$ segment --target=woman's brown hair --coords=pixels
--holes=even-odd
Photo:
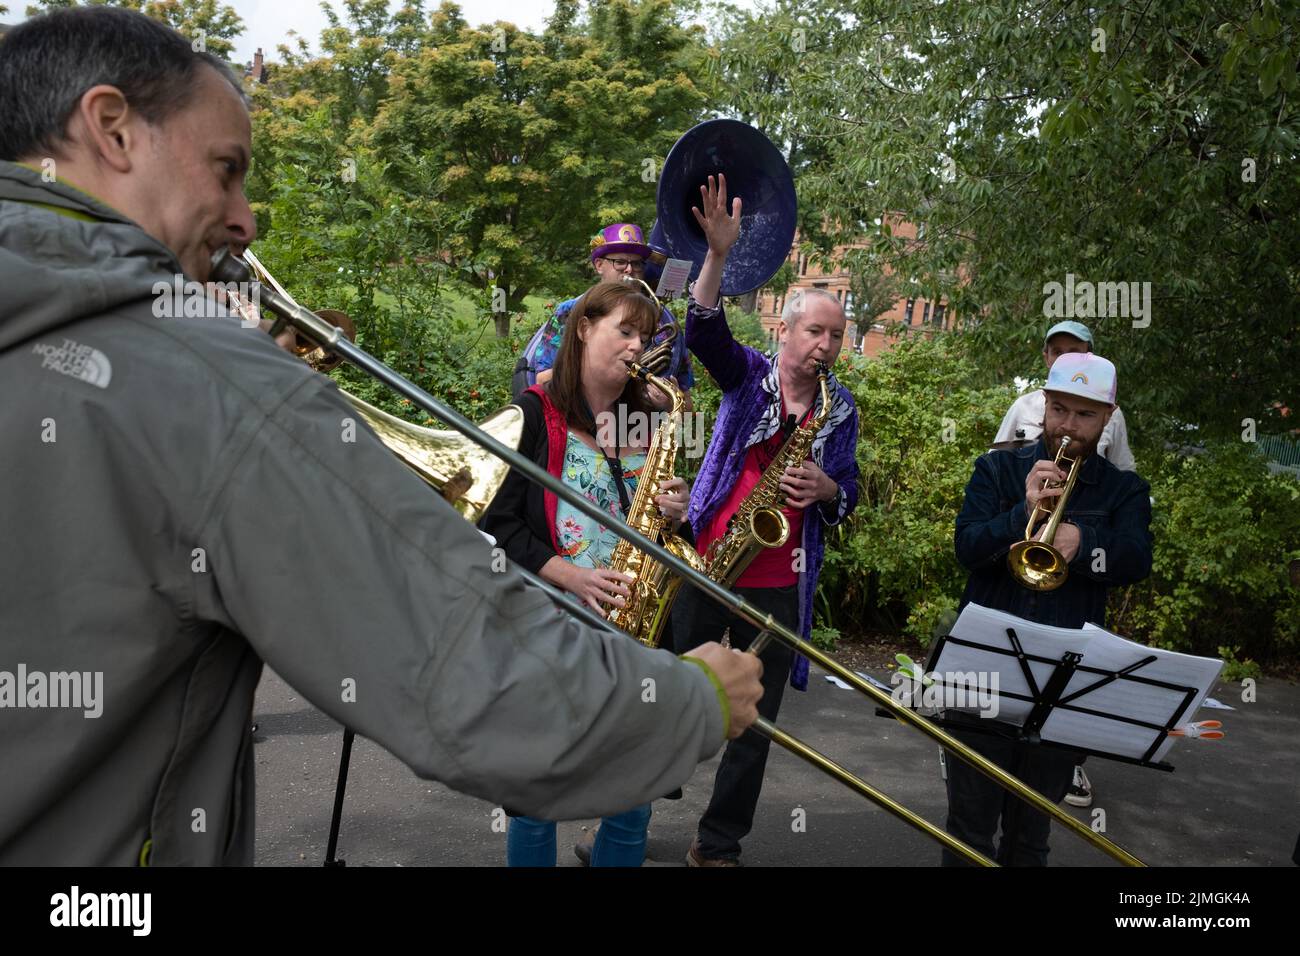
[[[581,371],[584,343],[577,334],[584,320],[593,323],[608,316],[621,305],[625,305],[624,321],[633,325],[647,339],[653,337],[658,327],[662,308],[636,286],[621,282],[600,282],[591,288],[577,301],[567,317],[564,333],[553,366],[553,376],[545,386],[553,402],[564,415],[569,427],[595,434],[597,426],[581,390]],[[627,414],[638,413],[649,414],[654,410],[647,397],[644,382],[630,377],[616,404],[626,406]]]

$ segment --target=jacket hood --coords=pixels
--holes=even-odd
[[[182,270],[176,257],[132,220],[64,182],[43,182],[41,173],[15,163],[0,161],[0,328],[0,352],[63,325],[115,310],[128,303],[152,298],[155,282],[172,280]]]

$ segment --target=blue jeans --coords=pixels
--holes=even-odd
[[[591,867],[640,867],[644,861],[651,804],[645,804],[620,814],[603,818],[596,836],[591,858]],[[507,838],[507,865],[513,867],[555,867],[557,859],[555,823],[524,816],[510,817]]]

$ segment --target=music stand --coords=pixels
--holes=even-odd
[[[902,702],[943,728],[997,736],[1015,743],[1010,774],[1020,778],[1031,746],[1051,747],[1170,772],[1175,768],[1162,758],[1171,740],[1169,733],[1193,712],[1216,678],[1222,662],[1153,651],[1088,624],[1082,629],[1051,628],[975,605],[968,605],[953,632],[936,639],[925,668],[930,688],[916,698],[922,683],[913,681],[913,694]],[[997,696],[997,719],[976,720],[962,713],[971,677],[995,674],[1008,677],[981,691],[984,700]],[[1018,798],[1006,813],[999,862],[1011,862],[1024,807]],[[945,705],[935,714],[924,713],[926,703],[938,693]],[[1195,683],[1171,678],[1169,671],[1196,677]]]

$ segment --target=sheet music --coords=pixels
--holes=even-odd
[[[662,268],[661,278],[654,294],[661,299],[674,297],[684,290],[694,264],[691,260],[668,258]]]
[[[1100,712],[1096,715],[1055,708],[1040,732],[1044,740],[1140,759],[1156,740],[1162,741],[1151,759],[1161,760],[1175,741],[1157,729],[1126,723],[1114,717],[1138,719],[1163,728],[1175,712],[1177,725],[1189,721],[1212,688],[1223,666],[1221,660],[1147,647],[1090,624],[1076,630],[1039,624],[973,603],[966,606],[951,631],[953,636],[982,646],[972,647],[946,642],[932,670],[942,675],[954,672],[998,673],[1000,698],[997,719],[1022,726],[1034,706],[1005,695],[1033,696],[1018,661],[995,651],[1013,649],[1007,628],[1013,629],[1026,653],[1058,660],[1067,650],[1082,654],[1080,665],[1112,671],[1122,670],[1147,658],[1155,659],[1131,672],[1131,676],[1195,688],[1190,705],[1184,705],[1185,691],[1153,686],[1138,680],[1116,680],[1103,684],[1066,703]],[[1104,679],[1103,675],[1076,671],[1062,695],[1062,700]],[[1032,661],[1028,666],[1041,693],[1056,666]]]
[[[1132,676],[1192,687],[1196,690],[1188,706],[1183,706],[1184,694],[1175,690],[1152,687],[1131,681],[1116,681],[1092,691],[1072,703],[1116,715],[1145,720],[1164,726],[1171,712],[1176,712],[1175,725],[1181,725],[1191,720],[1203,700],[1209,695],[1223,667],[1223,660],[1196,656],[1147,646],[1122,637],[1088,622],[1082,630],[1096,638],[1084,662],[1090,666],[1117,671],[1147,657],[1154,656],[1156,660],[1132,672]],[[1053,727],[1053,734],[1080,734],[1083,723],[1094,722],[1100,733],[1107,733],[1105,725],[1110,724],[1112,731],[1116,722],[1101,721],[1088,715],[1066,712],[1053,715],[1045,725],[1043,735],[1048,737],[1048,727]],[[1128,725],[1128,732],[1136,737],[1131,751],[1108,748],[1096,748],[1139,758],[1161,734]],[[1066,696],[1095,682],[1099,675],[1076,674],[1067,687]],[[1153,761],[1162,759],[1176,739],[1164,736],[1162,744],[1153,756]]]

